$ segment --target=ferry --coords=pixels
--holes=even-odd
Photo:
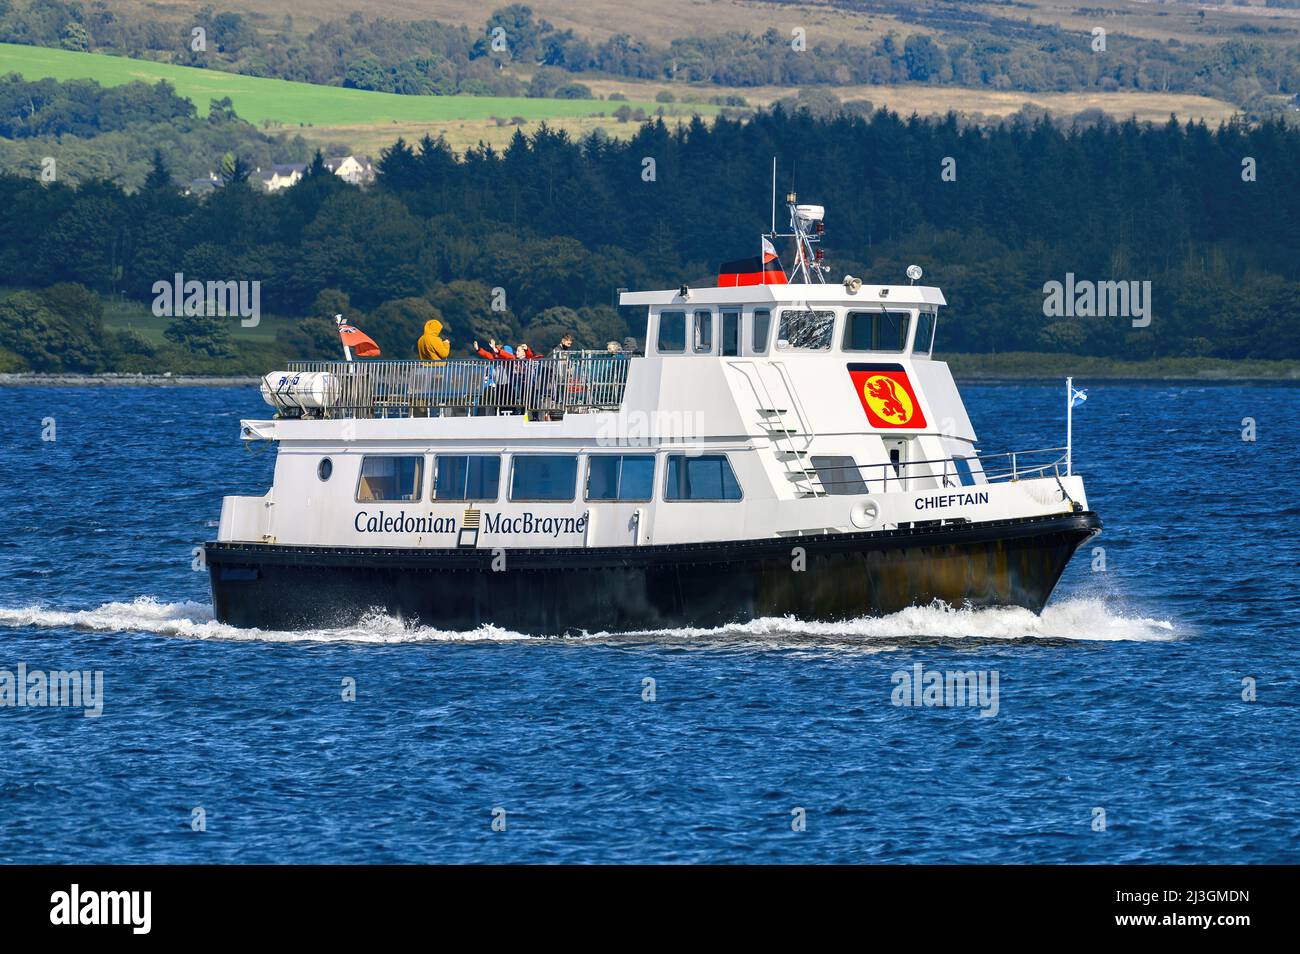
[[[947,365],[932,355],[945,296],[911,265],[907,284],[877,284],[851,276],[832,282],[823,255],[824,209],[787,195],[790,231],[764,233],[759,257],[723,264],[715,286],[620,293],[620,304],[646,309],[644,349],[521,359],[364,360],[299,362],[265,376],[261,392],[275,414],[241,422],[242,440],[279,442],[273,484],[262,496],[225,496],[216,540],[203,546],[217,620],[237,626],[280,630],[351,625],[373,612],[452,632],[484,627],[547,635],[717,627],[767,617],[836,622],[923,605],[1044,607],[1074,552],[1101,530],[1067,446],[984,454]],[[794,246],[789,274],[775,252],[778,239]]]

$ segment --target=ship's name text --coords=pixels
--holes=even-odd
[[[394,514],[377,513],[373,514],[363,510],[358,512],[354,520],[354,527],[357,532],[364,533],[456,533],[456,517],[441,517],[408,515],[404,510]]]
[[[409,515],[403,510],[395,514],[375,513],[362,510],[354,517],[354,529],[359,533],[455,534],[458,528],[456,516]],[[586,531],[588,519],[586,515],[574,517],[544,517],[529,513],[512,516],[495,513],[483,513],[483,529],[490,534],[559,536],[563,534],[580,534]]]
[[[975,493],[958,493],[916,498],[915,505],[917,510],[944,508],[954,506],[968,506],[989,503],[989,492],[977,492]]]

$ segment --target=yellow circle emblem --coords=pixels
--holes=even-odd
[[[877,374],[868,377],[863,386],[863,396],[872,411],[883,420],[899,425],[906,424],[914,415],[914,405],[907,391],[894,380],[884,375]]]

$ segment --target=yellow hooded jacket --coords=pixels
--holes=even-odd
[[[438,363],[445,361],[449,355],[450,345],[448,341],[440,337],[443,326],[441,322],[435,319],[425,322],[423,335],[418,339],[417,350],[420,360]]]

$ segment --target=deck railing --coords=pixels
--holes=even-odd
[[[622,404],[631,357],[623,353],[579,352],[564,358],[543,358],[512,360],[454,359],[438,363],[405,360],[311,361],[289,362],[290,373],[329,373],[332,377],[325,407],[305,412],[326,417],[400,417],[513,412],[518,413],[577,413],[620,408]]]
[[[953,457],[928,460],[917,460],[849,466],[837,466],[826,469],[832,478],[821,477],[820,488],[827,493],[858,493],[864,483],[869,491],[879,487],[883,492],[905,489],[909,479],[937,479],[942,487],[974,486],[963,482],[963,475]],[[969,479],[978,480],[980,473],[987,483],[1066,475],[1066,447],[1057,447],[966,457]]]

